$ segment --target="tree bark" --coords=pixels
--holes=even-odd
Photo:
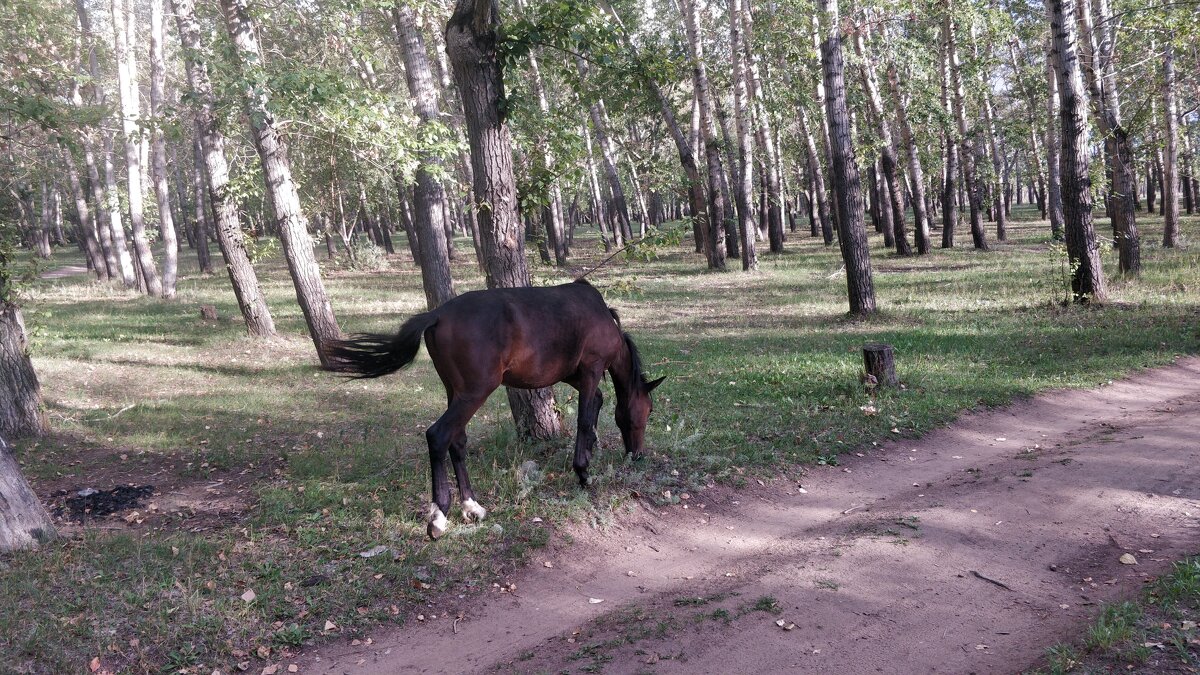
[[[99,242],[99,235],[93,215],[88,203],[75,157],[67,147],[63,146],[62,153],[79,222],[80,230],[89,264],[98,280],[106,281],[110,278],[104,255]]]
[[[981,195],[976,164],[976,154],[974,144],[970,142],[969,128],[966,115],[966,101],[960,63],[957,51],[957,42],[956,29],[951,12],[946,12],[943,23],[943,33],[947,51],[953,95],[955,117],[962,154],[962,173],[967,195],[973,243],[976,249],[987,250],[988,246],[982,220]]]
[[[292,178],[287,145],[277,129],[274,115],[271,110],[267,85],[263,78],[263,63],[256,30],[248,13],[247,0],[220,0],[227,28],[232,39],[242,75],[251,79],[243,93],[252,139],[260,157],[267,191],[273,205],[282,246],[299,303],[322,367],[330,367],[323,346],[326,342],[340,339],[342,335],[323,284],[315,258],[307,221],[302,211],[296,186]]]
[[[448,252],[448,240],[443,236],[446,199],[444,187],[435,175],[442,161],[432,153],[421,153],[415,176],[414,197],[414,225],[421,250],[421,273],[428,309],[432,310],[455,296]],[[394,8],[393,13],[405,66],[405,77],[421,127],[430,128],[440,123],[440,110],[424,40],[418,29],[414,8],[399,1]]]
[[[154,124],[151,147],[152,176],[160,218],[160,230],[164,251],[161,297],[170,299],[175,297],[178,268],[178,241],[172,212],[167,170],[166,144],[160,127],[166,75],[163,53],[163,0],[151,0],[150,64],[151,70],[150,113]]]
[[[753,191],[753,159],[754,149],[751,143],[746,67],[746,56],[743,44],[742,0],[729,0],[729,17],[732,71],[732,96],[736,129],[738,171],[735,177],[734,193],[737,205],[738,222],[742,252],[742,267],[744,271],[755,271],[758,266],[755,245],[755,226],[749,198]]]
[[[213,268],[208,243],[211,230],[207,211],[205,207],[206,201],[206,187],[204,161],[205,156],[201,143],[201,127],[197,124],[193,142],[193,164],[192,181],[194,208],[194,231],[193,236],[198,266],[202,274],[213,274]]]
[[[727,249],[724,232],[724,226],[729,206],[720,187],[724,174],[715,126],[706,65],[704,60],[703,45],[699,33],[699,24],[695,0],[681,0],[683,17],[687,33],[692,65],[693,85],[700,115],[700,134],[705,150],[707,174],[708,227],[705,242],[705,252],[709,268],[721,271],[726,269]]]
[[[1027,121],[1029,125],[1030,154],[1028,158],[1031,163],[1037,186],[1038,202],[1042,218],[1048,218],[1048,209],[1046,188],[1047,172],[1043,166],[1043,154],[1039,143],[1038,130],[1036,97],[1025,84],[1025,80],[1020,75],[1020,62],[1017,51],[1018,40],[1014,37],[1009,43],[1010,64],[1013,69],[1014,77],[1020,81],[1027,108]]]
[[[115,59],[117,63],[118,88],[122,113],[122,132],[124,137],[127,175],[127,200],[136,259],[145,291],[148,295],[161,296],[163,290],[145,230],[143,176],[139,129],[140,105],[134,53],[136,20],[134,12],[129,11],[125,0],[110,0],[115,46]]]
[[[542,147],[541,158],[542,168],[551,179],[547,203],[542,210],[542,216],[550,246],[553,250],[555,263],[559,267],[566,265],[569,251],[566,239],[566,232],[561,183],[555,175],[556,159],[546,138],[540,139]],[[542,115],[548,118],[550,114],[550,107],[545,85],[536,54],[531,51],[529,58],[529,64],[533,90],[538,102],[538,108]],[[523,9],[525,3],[521,1],[517,5]]]
[[[1163,51],[1163,93],[1164,109],[1163,126],[1165,138],[1163,153],[1163,186],[1162,203],[1164,223],[1163,247],[1173,248],[1178,245],[1179,212],[1179,203],[1177,189],[1179,183],[1177,142],[1178,134],[1178,111],[1175,92],[1176,83],[1173,48],[1169,41]],[[1152,189],[1148,183],[1148,196]]]
[[[195,109],[197,133],[202,151],[205,177],[215,222],[216,236],[242,316],[251,335],[261,337],[275,335],[275,327],[256,275],[247,254],[234,200],[228,189],[229,174],[224,152],[225,140],[215,108],[212,86],[200,42],[200,26],[194,15],[194,0],[173,0],[179,32]]]
[[[783,210],[784,200],[778,148],[766,106],[765,89],[758,59],[753,47],[753,21],[750,0],[745,0],[742,15],[744,27],[744,52],[751,104],[755,111],[755,135],[757,144],[762,150],[767,208],[766,212],[769,249],[772,253],[782,253],[784,246],[784,223]]]
[[[860,58],[860,73],[866,92],[870,110],[875,119],[881,142],[881,165],[886,191],[882,196],[890,202],[890,212],[891,222],[885,223],[885,227],[891,228],[896,253],[901,256],[908,256],[913,254],[907,238],[904,200],[898,167],[896,145],[893,137],[874,68],[874,61],[867,53],[862,31],[856,31],[854,39],[855,49]]]
[[[1048,83],[1047,110],[1045,141],[1047,152],[1047,191],[1046,202],[1053,240],[1062,240],[1064,236],[1064,218],[1062,196],[1060,160],[1061,152],[1061,143],[1056,129],[1061,129],[1061,123],[1057,124],[1054,122],[1059,115],[1059,100],[1057,75],[1051,56],[1052,46],[1047,45],[1046,70]]]
[[[40,435],[47,430],[47,421],[41,407],[42,400],[39,382],[29,357],[27,336],[20,309],[5,298],[0,297],[0,435],[8,438],[31,435]],[[5,277],[8,263],[0,253],[0,277]],[[0,278],[0,293],[8,294],[8,278]]]
[[[928,254],[931,250],[929,217],[925,187],[925,177],[916,140],[908,115],[908,98],[900,88],[898,72],[894,60],[888,59],[888,81],[893,100],[895,101],[897,122],[908,157],[909,177],[912,193],[912,206],[914,214],[914,227],[915,241],[918,254]]]
[[[603,98],[598,97],[589,105],[589,115],[597,144],[599,148],[603,167],[613,201],[613,214],[616,218],[615,242],[618,247],[623,246],[627,240],[632,239],[632,230],[627,199],[620,181],[615,150],[608,130],[607,119]],[[576,63],[581,80],[586,80],[590,69],[582,57],[576,56]]]
[[[458,0],[446,29],[446,48],[463,105],[473,170],[477,220],[484,255],[485,275],[489,288],[529,286],[529,274],[524,252],[524,228],[518,215],[510,130],[500,111],[506,102],[502,67],[496,50],[500,20],[497,0]],[[561,421],[554,409],[553,391],[549,388],[533,390],[508,388],[507,393],[518,433],[525,437],[546,438],[561,435]]]
[[[1070,266],[1073,300],[1078,303],[1103,303],[1107,294],[1093,222],[1089,165],[1089,129],[1087,121],[1087,101],[1080,67],[1074,17],[1074,0],[1045,0],[1049,15],[1053,44],[1052,52],[1061,98],[1061,132],[1062,146],[1060,155],[1065,233]]]
[[[829,93],[825,100],[830,132],[831,175],[838,214],[839,242],[846,270],[850,314],[863,315],[875,312],[876,304],[862,200],[859,174],[854,154],[846,98],[838,6],[837,0],[819,0],[818,9],[821,26],[821,58],[825,91]]]
[[[941,248],[953,248],[955,233],[959,218],[958,204],[959,144],[954,131],[954,121],[943,122],[942,137],[945,157],[942,196],[942,220],[943,226]],[[953,120],[954,114],[952,98],[948,43],[943,39],[940,44],[941,48],[941,108],[945,113],[945,120]]]
[[[4,439],[0,437],[0,554],[37,546],[50,540],[57,536],[52,520],[23,476],[16,460],[11,454]],[[4,318],[0,314],[0,323]]]

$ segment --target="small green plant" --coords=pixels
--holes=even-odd
[[[1064,675],[1071,672],[1080,665],[1080,657],[1072,646],[1064,644],[1060,644],[1051,647],[1047,650],[1046,655],[1048,663],[1048,672],[1052,675]]]
[[[273,635],[272,640],[275,644],[282,646],[295,647],[300,647],[308,637],[307,631],[295,623],[280,629]]]
[[[339,266],[358,271],[380,271],[388,269],[389,265],[386,253],[384,250],[368,239],[355,237],[350,244],[349,255],[345,258],[339,259]]]
[[[243,236],[244,245],[251,264],[255,264],[273,258],[279,249],[280,246],[278,238],[272,237],[257,238],[251,233],[245,232]]]
[[[1137,628],[1137,623],[1142,615],[1142,610],[1135,602],[1126,602],[1107,606],[1089,632],[1085,643],[1089,650],[1110,650],[1133,637]]]
[[[777,600],[772,596],[761,596],[754,604],[752,608],[755,611],[760,611],[770,613],[778,613],[781,608]]]

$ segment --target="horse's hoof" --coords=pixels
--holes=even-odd
[[[468,523],[475,522],[481,522],[486,518],[487,510],[472,499],[467,499],[462,502],[462,512],[464,521]]]
[[[430,505],[429,521],[427,529],[427,533],[430,539],[435,541],[445,534],[448,528],[448,520],[440,508],[435,504]]]

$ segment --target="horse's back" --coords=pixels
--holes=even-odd
[[[498,373],[506,385],[521,387],[544,387],[569,377],[582,365],[611,362],[620,348],[622,337],[612,313],[597,290],[585,282],[575,282],[558,286],[491,289],[466,293],[446,303],[437,310],[438,324],[426,335],[428,347],[436,362],[443,356],[474,371]]]

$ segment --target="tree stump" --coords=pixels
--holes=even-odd
[[[878,387],[894,387],[898,385],[898,380],[895,373],[894,356],[894,351],[891,345],[880,343],[869,343],[863,346],[864,367],[866,374],[875,377]]]
[[[203,320],[218,320],[217,308],[213,305],[200,305],[200,315]]]
[[[4,440],[0,438],[0,552],[6,552],[38,545],[55,537],[56,531],[49,516],[21,473],[16,460],[10,453]]]

